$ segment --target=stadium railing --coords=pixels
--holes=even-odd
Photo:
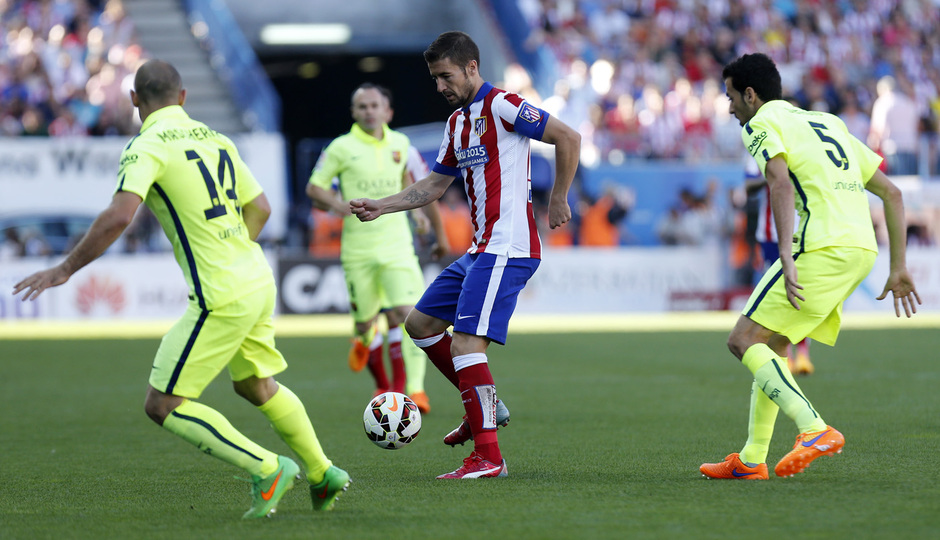
[[[281,104],[280,99],[252,48],[242,33],[229,9],[222,0],[183,0],[191,25],[203,22],[206,28],[205,34],[197,36],[210,48],[213,66],[231,91],[234,101],[245,113],[245,122],[249,128],[255,131],[275,132],[280,130]]]
[[[553,86],[558,77],[554,53],[543,44],[533,48],[526,43],[532,31],[525,19],[516,2],[508,2],[504,0],[488,0],[486,3],[492,11],[495,20],[503,35],[508,41],[517,62],[528,71],[535,87],[541,95],[547,96],[552,95]]]

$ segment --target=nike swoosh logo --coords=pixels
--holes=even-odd
[[[389,406],[389,411],[394,412],[398,411],[399,405],[397,401],[397,396],[392,396],[393,401],[392,405]]]
[[[467,318],[471,318],[475,316],[473,315],[464,316],[458,315],[457,318],[458,320],[462,320]]]
[[[829,430],[827,430],[821,433],[813,439],[809,441],[805,441],[801,444],[805,447],[811,447],[821,438],[829,432]]]
[[[279,480],[283,472],[283,469],[275,479],[270,487],[267,491],[262,491],[261,494],[263,500],[267,501],[271,499],[274,493],[279,482]]]
[[[735,467],[732,471],[732,475],[735,477],[742,477],[749,476],[757,473],[755,472],[749,472],[739,473]]]
[[[323,499],[325,499],[328,493],[329,485],[329,483],[327,483],[322,492],[317,494],[318,498]]]

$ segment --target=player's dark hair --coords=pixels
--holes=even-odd
[[[758,97],[764,102],[782,99],[782,87],[780,74],[772,60],[764,54],[760,53],[746,54],[733,61],[724,67],[722,74],[723,79],[731,79],[731,85],[737,91],[743,94],[747,87],[753,88]]]
[[[457,66],[464,68],[474,59],[480,65],[480,57],[479,48],[466,32],[450,31],[441,34],[429,46],[423,54],[425,60],[428,64],[445,59],[449,59]]]
[[[141,102],[149,104],[175,103],[182,88],[182,81],[179,73],[170,63],[160,60],[149,60],[140,67],[135,76],[134,84],[136,93]]]
[[[362,84],[355,89],[351,95],[351,103],[357,91],[364,90],[368,90],[373,89],[377,90],[380,94],[386,98],[390,108],[393,103],[391,91],[387,88],[381,85],[369,82],[367,82]]]

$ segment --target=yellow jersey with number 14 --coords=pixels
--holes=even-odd
[[[225,305],[271,283],[273,274],[260,246],[251,239],[241,214],[241,203],[249,202],[262,193],[262,188],[241,159],[234,144],[225,136],[190,118],[181,106],[169,106],[153,112],[142,125],[140,133],[125,146],[121,157],[117,189],[139,195],[156,216],[173,247],[174,254],[190,288],[190,298],[206,311]]]
[[[794,190],[795,207],[799,216],[799,223],[794,236],[794,254],[832,246],[858,247],[877,252],[877,248],[865,186],[880,165],[882,158],[849,133],[841,119],[831,114],[800,109],[781,99],[764,103],[742,130],[742,137],[747,150],[756,160],[763,175],[768,161],[779,155],[785,158]]]

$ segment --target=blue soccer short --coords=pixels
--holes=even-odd
[[[454,331],[485,337],[504,345],[507,337],[509,320],[515,308],[519,294],[540,264],[540,260],[531,258],[512,258],[485,253],[464,255],[443,270],[427,289],[415,307],[416,311],[453,323]]]

